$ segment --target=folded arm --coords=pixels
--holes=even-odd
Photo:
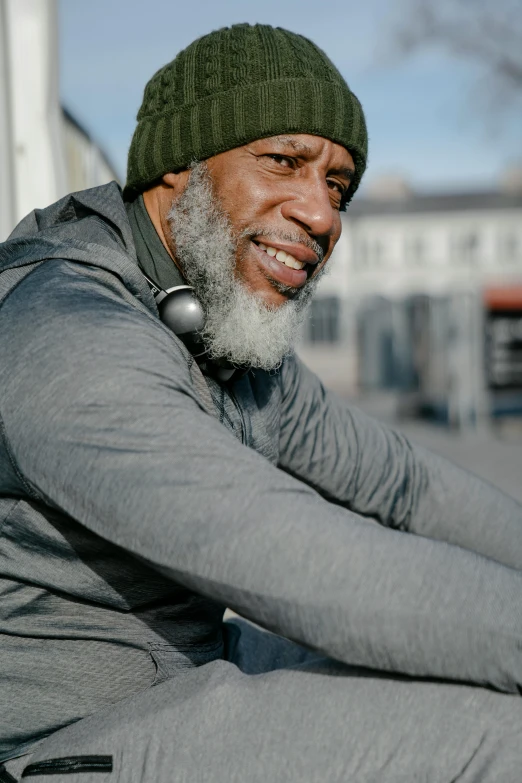
[[[329,503],[314,490],[242,445],[199,406],[175,338],[157,322],[119,299],[115,293],[69,267],[54,270],[50,263],[37,270],[13,292],[0,311],[0,410],[13,464],[31,491],[109,541],[142,558],[175,581],[231,607],[265,627],[345,662],[409,674],[478,682],[516,693],[522,683],[522,574],[457,547],[370,524],[349,509]]]
[[[282,382],[284,391],[280,464],[286,470],[315,487],[326,498],[358,513],[375,519],[385,526],[458,545],[522,571],[522,505],[481,479],[421,447],[414,445],[403,435],[372,419],[324,389],[318,378],[295,357],[284,365]]]

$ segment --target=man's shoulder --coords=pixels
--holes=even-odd
[[[19,222],[9,237],[6,244],[17,239],[30,239],[51,229],[55,230],[68,224],[76,224],[78,228],[85,228],[78,223],[91,216],[96,216],[114,225],[125,240],[128,236],[132,239],[121,189],[116,182],[112,182],[103,185],[75,192],[71,192],[47,207],[34,209]]]
[[[101,341],[107,346],[111,341],[115,326],[128,329],[137,318],[139,328],[144,329],[144,323],[138,308],[133,306],[135,298],[117,275],[98,266],[62,258],[52,258],[28,267],[29,272],[6,291],[0,303],[0,344],[4,350],[8,342],[30,345],[37,342],[48,352],[50,342],[58,340],[65,352],[69,344],[73,345],[82,333],[91,334],[91,340]],[[4,275],[0,274],[0,285]]]
[[[51,259],[62,259],[92,264],[105,267],[105,258],[119,258],[120,264],[130,260],[137,265],[136,254],[131,229],[119,186],[114,181],[106,185],[70,194],[44,209],[35,209],[18,224],[6,242],[0,244],[0,276],[5,270],[19,268]]]
[[[190,368],[182,345],[138,299],[132,295],[119,277],[102,269],[61,259],[54,259],[39,265],[9,293],[0,307],[0,379],[2,408],[6,408],[9,396],[20,395],[28,399],[29,390],[37,384],[50,395],[55,379],[60,378],[68,398],[75,399],[90,394],[94,397],[104,389],[112,388],[117,396],[128,386],[152,388],[157,378],[161,378],[173,388],[191,394]]]
[[[53,280],[54,291],[71,285],[72,280],[82,276],[112,288],[118,280],[123,299],[133,300],[152,313],[156,313],[153,297],[138,265],[130,226],[119,186],[114,183],[70,194],[44,210],[35,210],[22,221],[6,242],[0,245],[0,305],[24,280],[24,293],[29,298],[37,296],[43,282]],[[71,272],[76,268],[76,276]]]

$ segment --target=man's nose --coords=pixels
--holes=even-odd
[[[281,208],[282,215],[286,219],[299,224],[313,237],[330,236],[335,232],[335,210],[331,203],[329,190],[326,182],[316,182],[303,183],[303,187],[298,194],[284,202]]]

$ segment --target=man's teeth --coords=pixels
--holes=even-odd
[[[297,270],[301,270],[305,266],[305,262],[300,262],[291,255],[282,250],[278,250],[275,248],[259,243],[258,247],[266,252],[270,256],[290,267]]]

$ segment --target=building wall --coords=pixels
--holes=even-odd
[[[59,98],[57,0],[0,0],[0,241],[5,240],[16,224],[33,209],[46,207],[70,191],[98,185],[116,178],[115,172],[99,147],[76,121],[61,108]]]
[[[58,91],[58,55],[57,0],[0,0],[2,36],[1,44],[4,55],[4,64],[0,74],[3,83],[0,92],[7,97],[0,109],[5,112],[2,124],[8,127],[8,132],[0,134],[0,159],[9,157],[11,174],[8,198],[11,213],[6,220],[4,208],[0,203],[2,232],[0,242],[21,218],[36,207],[43,207],[65,194],[65,177]]]
[[[514,286],[522,283],[522,195],[508,197],[489,193],[483,200],[475,194],[458,199],[448,196],[448,207],[444,209],[444,196],[433,199],[424,207],[423,196],[412,196],[407,204],[355,202],[343,219],[343,237],[330,262],[333,270],[320,284],[307,328],[299,350],[306,362],[331,386],[346,394],[355,395],[361,388],[410,387],[414,381],[416,353],[422,350],[431,358],[426,372],[432,388],[465,383],[463,379],[455,381],[455,364],[467,367],[467,374],[480,373],[479,344],[473,330],[479,329],[480,317],[475,311],[483,290],[491,286]],[[332,296],[338,299],[336,306],[342,326],[335,341],[314,340],[313,322],[318,312],[323,321],[325,317],[321,303],[332,302]],[[420,338],[416,330],[429,328],[433,334]],[[453,330],[457,347],[450,345]],[[469,355],[476,358],[466,364]]]
[[[326,272],[321,282],[311,307],[310,315],[303,331],[303,337],[299,346],[299,354],[306,364],[314,369],[329,387],[341,394],[352,394],[355,390],[355,382],[359,375],[357,350],[354,335],[356,330],[355,311],[350,305],[352,281],[350,271],[353,265],[353,241],[348,220],[343,216],[343,230],[339,241],[327,265]],[[329,329],[325,323],[329,313],[331,322]],[[335,335],[335,340],[327,339],[331,334]]]
[[[499,210],[395,216],[371,216],[355,218],[346,225],[352,246],[352,252],[343,258],[344,272],[351,282],[350,289],[359,293],[382,294],[401,297],[413,293],[443,293],[473,286],[520,280],[522,273],[522,208]]]
[[[67,187],[69,193],[104,184],[114,180],[118,181],[119,177],[101,149],[71,116],[68,112],[64,112],[63,119],[63,129],[65,148]]]

